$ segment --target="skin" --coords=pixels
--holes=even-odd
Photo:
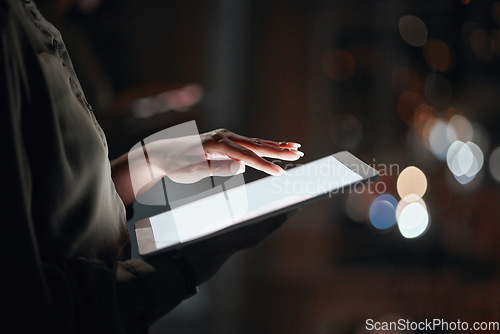
[[[134,174],[132,178],[136,180],[148,180],[141,182],[141,191],[134,191],[132,184],[130,163],[134,163],[134,152],[126,154],[111,162],[112,176],[116,189],[124,204],[129,205],[134,201],[136,196],[141,194],[161,179],[166,176],[179,183],[192,183],[209,176],[230,176],[244,172],[246,165],[275,176],[281,175],[286,172],[279,166],[263,158],[265,157],[290,161],[296,161],[305,154],[298,150],[300,144],[292,142],[279,142],[242,136],[225,129],[219,129],[199,135],[204,152],[203,157],[192,153],[191,148],[182,144],[182,139],[161,140],[147,145],[147,149],[155,178],[151,179],[150,168],[132,168]]]

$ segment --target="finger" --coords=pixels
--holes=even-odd
[[[298,151],[298,149],[301,145],[299,143],[283,141],[279,142],[257,138],[251,138],[236,134],[226,129],[220,129],[215,131],[211,135],[213,140],[220,141],[223,139],[228,139],[244,147],[253,151],[260,156],[285,160],[294,161],[305,155],[303,152]]]
[[[251,138],[234,133],[228,130],[221,130],[218,134],[226,138],[228,138],[240,144],[245,143],[249,145],[254,145],[259,146],[264,145],[280,148],[286,149],[295,150],[301,147],[301,144],[294,142],[285,141],[281,141],[277,142],[277,141],[268,140],[257,138]]]
[[[231,176],[243,173],[245,172],[245,165],[242,161],[232,160],[207,160],[210,167],[210,176]]]
[[[269,145],[281,148],[293,149],[297,149],[301,147],[300,143],[284,141],[280,141],[280,142],[268,140],[257,138],[251,138],[235,134],[236,137],[235,140],[247,140],[251,142],[258,142]]]
[[[215,142],[210,142],[205,149],[208,156],[212,155],[217,156],[224,155],[234,160],[239,160],[252,167],[272,175],[281,175],[286,172],[280,167],[264,159],[251,150],[240,145],[227,138],[223,138]]]
[[[299,143],[294,142],[280,141],[282,142],[278,142],[278,146],[287,148],[296,149],[297,149],[301,147],[301,144]],[[265,141],[271,144],[277,142],[267,141],[267,140]]]
[[[285,148],[272,145],[266,143],[259,140],[253,141],[245,141],[233,140],[238,144],[244,147],[253,151],[258,155],[262,157],[276,158],[279,159],[291,161],[295,161],[304,156],[304,153],[296,149]]]
[[[300,148],[301,144],[295,142],[281,141],[277,142],[277,141],[268,140],[257,138],[251,138],[233,133],[231,131],[231,133],[227,135],[232,139],[237,141],[248,142],[248,143],[265,144],[281,148],[296,149]]]
[[[250,138],[232,133],[226,137],[240,145],[255,152],[257,155],[266,157],[275,158],[292,161],[294,161],[298,159],[305,154],[297,149],[301,145],[297,143],[285,142],[275,142],[267,140],[263,140],[258,138]]]
[[[288,149],[284,149],[276,147],[266,146],[260,146],[250,145],[247,143],[241,143],[234,141],[232,141],[236,144],[252,151],[256,154],[261,157],[274,158],[282,160],[293,161],[297,160],[305,155],[303,152],[296,150]],[[205,143],[204,147],[208,159],[223,159],[228,157],[224,154],[221,154],[221,152],[216,152],[207,150],[210,143]]]

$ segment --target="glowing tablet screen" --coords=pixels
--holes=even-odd
[[[220,193],[180,206],[174,209],[149,218],[155,246],[151,245],[152,249],[160,249],[173,246],[206,236],[236,224],[248,221],[261,216],[264,217],[269,214],[325,194],[334,193],[348,185],[361,181],[362,177],[332,156],[328,156],[310,163],[289,169],[285,175],[279,176],[271,176],[225,191],[222,187]],[[142,231],[135,229],[140,240]]]

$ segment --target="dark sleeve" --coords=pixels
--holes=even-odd
[[[26,51],[29,44],[9,9],[8,1],[0,1],[0,162],[1,202],[0,217],[1,227],[0,236],[1,274],[0,300],[3,308],[0,314],[1,331],[8,328],[14,333],[136,333],[174,307],[187,295],[183,276],[177,264],[166,255],[147,261],[137,260],[109,263],[98,259],[76,258],[55,262],[44,260],[39,244],[36,218],[32,218],[33,184],[29,158],[25,149],[26,138],[23,134],[23,118],[28,108],[34,108],[29,91],[44,89],[33,85],[34,77],[43,75],[36,66],[37,60],[35,53]]]
[[[21,301],[22,319],[31,321],[27,331],[23,329],[22,333],[35,332],[40,333],[39,328],[32,328],[32,321],[37,319],[39,314],[51,320],[48,329],[53,330],[53,324],[57,324],[62,333],[141,333],[146,332],[148,326],[179,304],[187,296],[183,276],[177,265],[167,254],[147,262],[139,259],[117,262],[115,268],[111,268],[99,260],[80,258],[58,264],[43,264],[43,279],[47,285],[44,289],[50,301],[49,310],[52,314],[40,313],[42,304],[30,304],[38,307],[32,309],[35,319],[28,313],[26,307],[28,303]],[[19,289],[26,289],[22,285]]]

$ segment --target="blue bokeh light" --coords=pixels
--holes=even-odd
[[[372,203],[370,207],[369,214],[370,221],[373,226],[378,229],[382,230],[387,229],[395,225],[396,221],[396,209],[398,202],[394,196],[388,194],[384,194],[377,197]]]

